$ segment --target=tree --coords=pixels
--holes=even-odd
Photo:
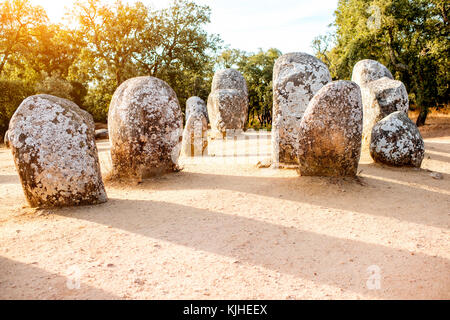
[[[248,88],[249,98],[249,124],[254,126],[257,124],[251,121],[256,118],[262,127],[270,127],[272,120],[273,90],[272,92],[273,84],[272,86],[273,69],[275,62],[281,54],[279,50],[272,48],[265,52],[261,50],[257,53],[248,55],[238,63],[238,68],[241,72],[246,80]]]
[[[47,22],[47,17],[45,11],[40,7],[31,5],[29,1],[25,0],[8,0],[0,2],[0,76],[4,75],[5,66],[13,60],[17,61],[25,57],[29,57],[30,49],[36,41],[36,31]]]
[[[216,35],[208,35],[203,26],[210,21],[210,9],[206,6],[200,6],[191,1],[179,0],[173,1],[170,7],[162,10],[152,10],[141,3],[127,4],[118,1],[111,5],[102,4],[99,0],[88,0],[83,2],[78,2],[71,14],[81,26],[75,32],[76,37],[83,43],[85,48],[71,70],[71,79],[89,83],[91,88],[86,99],[91,109],[99,110],[99,103],[103,109],[105,119],[110,98],[117,86],[129,78],[142,75],[151,75],[166,81],[175,90],[182,106],[191,95],[198,95],[206,99],[209,86],[208,82],[212,75],[213,64],[208,57],[217,49],[220,41]]]
[[[449,102],[449,88],[450,76],[448,72],[450,68],[449,56],[450,40],[450,27],[448,23],[448,1],[442,0],[339,0],[334,23],[336,30],[330,38],[316,38],[313,44],[317,56],[327,63],[334,79],[349,79],[354,65],[357,61],[367,58],[377,60],[386,65],[393,73],[396,78],[404,82],[410,95],[411,104],[418,107],[421,111],[416,125],[423,125],[430,107],[438,107]],[[331,44],[335,44],[332,49],[326,47]]]

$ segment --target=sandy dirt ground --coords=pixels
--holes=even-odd
[[[433,133],[426,140],[426,156],[421,169],[392,168],[374,164],[365,151],[361,159],[358,179],[299,177],[295,170],[265,168],[257,163],[266,163],[270,153],[269,132],[249,132],[227,142],[211,141],[208,158],[181,159],[183,171],[147,180],[140,184],[125,186],[110,182],[106,183],[109,201],[102,205],[37,211],[27,206],[9,149],[0,148],[0,299],[417,299],[450,299],[450,134],[446,126],[439,134]],[[98,143],[103,174],[107,175],[110,165],[107,140]],[[433,178],[430,171],[442,173],[443,180]]]

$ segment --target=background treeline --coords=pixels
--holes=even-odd
[[[204,28],[210,21],[211,9],[188,0],[173,0],[168,8],[157,10],[138,2],[131,4],[119,1],[112,3],[90,0],[77,1],[67,14],[63,24],[51,23],[43,9],[33,5],[27,0],[0,0],[0,136],[5,132],[12,114],[24,98],[35,93],[47,93],[69,99],[90,112],[98,122],[105,122],[110,99],[119,84],[132,77],[149,75],[164,79],[176,92],[183,110],[188,97],[198,95],[206,101],[214,71],[226,67],[234,67],[241,71],[247,81],[249,90],[249,126],[259,128],[270,128],[272,116],[272,73],[274,61],[283,53],[276,49],[251,53],[226,47],[218,35],[208,33]],[[378,60],[388,66],[397,78],[405,82],[413,105],[420,108],[425,119],[428,108],[447,104],[449,100],[449,47],[448,2],[444,0],[340,0],[336,11],[335,32],[317,38],[313,43],[316,55],[328,65],[334,79],[349,79],[354,64],[360,59],[369,58]],[[377,28],[372,28],[373,12],[370,8],[375,5],[380,9],[380,22]]]
[[[380,61],[390,69],[396,79],[403,81],[409,93],[411,107],[421,110],[417,125],[423,125],[429,110],[433,107],[439,108],[449,103],[450,61],[450,28],[448,19],[450,2],[446,0],[339,0],[337,9],[335,13],[334,32],[320,36],[314,40],[313,45],[317,56],[328,65],[333,79],[350,79],[353,65],[359,60],[368,58]]]
[[[6,131],[10,117],[24,98],[35,93],[47,93],[69,99],[91,113],[97,122],[106,122],[110,99],[120,83],[132,77],[150,75],[165,80],[176,92],[184,111],[186,99],[196,94],[206,101],[215,69],[229,64],[230,60],[225,57],[234,50],[227,49],[218,35],[206,33],[205,27],[210,21],[211,8],[186,0],[174,0],[167,9],[156,10],[139,2],[131,4],[120,1],[109,3],[93,0],[78,1],[67,14],[63,24],[50,23],[44,10],[25,0],[9,0],[0,2],[0,135]],[[281,54],[276,50],[254,54],[239,52],[239,56],[233,56],[233,64],[244,72],[249,83],[251,104],[249,112],[253,123],[271,124],[271,76],[274,60]]]

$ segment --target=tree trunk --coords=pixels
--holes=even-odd
[[[416,126],[419,127],[425,125],[425,122],[429,111],[427,107],[422,107],[416,122]]]

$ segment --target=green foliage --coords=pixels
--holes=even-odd
[[[209,82],[212,76],[213,64],[208,57],[219,47],[220,41],[216,35],[208,35],[203,28],[210,20],[210,7],[197,5],[193,2],[181,0],[173,1],[169,8],[155,11],[138,2],[131,5],[120,1],[107,5],[95,0],[90,0],[77,3],[72,15],[81,26],[73,35],[85,47],[70,70],[70,78],[89,83],[90,87],[85,103],[96,118],[105,120],[110,100],[117,86],[129,78],[144,75],[151,75],[166,81],[174,89],[183,109],[187,99],[191,96],[196,95],[206,99],[209,89]]]
[[[313,43],[317,57],[327,63],[334,79],[350,79],[353,65],[358,61],[365,58],[377,60],[386,65],[393,73],[396,78],[404,82],[410,95],[411,103],[422,110],[422,117],[418,124],[423,124],[429,108],[449,103],[450,64],[449,60],[450,40],[450,28],[447,17],[449,6],[448,1],[442,0],[339,0],[338,7],[335,13],[335,33],[329,35],[316,38]]]
[[[39,30],[44,26],[47,21],[47,16],[42,8],[32,6],[28,0],[12,0],[10,1],[4,1],[0,2],[0,76],[4,76],[4,72],[8,65],[16,63],[23,59],[31,57],[33,53],[33,48],[36,43]]]
[[[31,95],[35,92],[25,83],[20,81],[12,80],[0,80],[0,93],[1,91],[0,100],[0,137],[3,138],[4,134],[8,128],[10,118],[11,118],[15,111],[23,100],[30,95]]]
[[[71,95],[73,89],[72,85],[69,81],[62,78],[58,73],[53,73],[52,75],[48,75],[45,71],[42,75],[42,80],[36,84],[35,89],[36,93],[41,94],[49,94],[60,97],[65,99],[72,100],[73,98]]]

